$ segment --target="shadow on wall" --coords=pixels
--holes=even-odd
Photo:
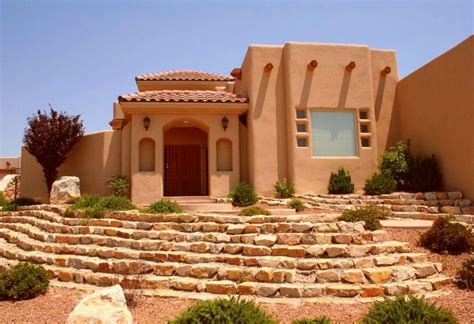
[[[337,107],[339,108],[343,108],[347,105],[346,104],[349,88],[352,72],[348,71],[346,70],[348,69],[344,69],[344,73],[340,92],[339,99]]]
[[[270,73],[267,73],[263,68],[262,70],[262,75],[259,88],[255,105],[253,113],[254,116],[253,119],[257,119],[261,116],[268,88],[270,76]]]
[[[314,76],[315,70],[306,69],[305,77],[302,90],[299,106],[303,108],[307,108],[308,107],[308,103],[309,97],[310,92]]]
[[[384,93],[386,81],[386,76],[380,76],[377,89],[374,108],[375,110],[375,114],[376,122],[377,120],[378,122],[381,111]]]

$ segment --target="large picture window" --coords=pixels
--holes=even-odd
[[[312,137],[312,156],[357,156],[354,112],[345,112],[315,111],[311,113]]]

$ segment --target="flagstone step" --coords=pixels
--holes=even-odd
[[[138,283],[137,287],[145,289],[169,289],[188,292],[204,292],[221,295],[249,295],[265,297],[277,297],[304,298],[328,296],[339,297],[359,297],[364,298],[381,296],[385,295],[394,296],[401,293],[406,294],[424,293],[439,289],[450,283],[450,278],[442,275],[433,276],[429,278],[410,280],[403,282],[375,284],[352,284],[330,283],[294,283],[238,282],[227,280],[219,280],[178,277],[159,277],[152,274],[122,276],[117,274],[94,272],[90,270],[66,268],[47,264],[42,264],[47,270],[50,278],[65,282],[85,283],[100,286],[110,286],[125,280],[130,282],[134,281]]]
[[[218,249],[209,249],[205,252],[199,248],[206,247],[202,245],[192,246],[190,251],[160,251],[144,249],[139,249],[140,245],[135,244],[125,247],[117,247],[108,240],[96,242],[87,242],[90,244],[76,244],[72,245],[60,243],[47,243],[33,239],[28,235],[0,228],[0,237],[13,244],[25,250],[32,250],[58,254],[80,255],[103,258],[128,259],[140,259],[158,262],[175,261],[187,263],[212,262],[226,263],[233,265],[260,266],[272,266],[278,268],[309,270],[313,269],[348,268],[354,267],[356,268],[376,266],[423,262],[427,260],[425,254],[415,253],[397,253],[392,247],[385,249],[386,245],[377,245],[374,251],[381,250],[382,254],[370,254],[373,247],[353,246],[348,247],[348,256],[342,255],[338,257],[328,258],[320,257],[316,258],[309,254],[307,258],[296,259],[292,257],[273,256],[271,255],[260,257],[235,254],[234,247],[228,248],[224,245],[220,245]],[[319,248],[313,246],[308,251],[314,254]]]
[[[317,214],[285,215],[267,215],[247,216],[225,215],[197,213],[169,214],[152,214],[140,213],[137,211],[125,211],[121,212],[115,212],[107,213],[104,222],[116,220],[141,222],[156,223],[166,222],[181,223],[212,222],[223,224],[240,224],[287,223],[312,222],[336,222],[341,213]],[[33,205],[19,207],[19,215],[29,215],[31,212],[46,211],[55,213],[61,216],[65,216],[71,219],[80,219],[79,222],[85,220],[83,216],[80,212],[68,212],[66,208],[52,205]],[[16,212],[0,212],[0,215],[11,215]]]
[[[409,252],[409,243],[404,242],[388,241],[379,242],[375,241],[365,244],[330,243],[324,244],[303,244],[297,234],[283,234],[279,236],[265,235],[246,235],[234,236],[242,241],[234,243],[226,237],[223,241],[218,234],[210,242],[206,241],[175,242],[156,239],[141,239],[125,238],[92,234],[54,234],[46,233],[28,224],[11,224],[5,223],[0,225],[0,236],[6,237],[10,232],[10,236],[21,233],[36,241],[76,245],[85,245],[92,244],[106,246],[131,248],[136,250],[177,251],[190,251],[198,253],[219,253],[223,251],[232,254],[240,254],[250,256],[264,256],[268,255],[296,257],[321,257],[360,256],[390,252]],[[314,236],[314,240],[323,240],[322,236]],[[384,231],[379,232],[381,238],[386,236]],[[344,240],[353,237],[349,236],[343,236]]]
[[[144,233],[148,231],[152,232],[169,230],[177,232],[201,232],[210,233],[214,232],[225,233],[230,235],[239,234],[266,233],[264,234],[278,233],[364,233],[363,222],[309,222],[288,223],[284,222],[276,224],[274,223],[268,223],[256,224],[252,223],[234,224],[225,224],[212,222],[186,223],[174,223],[170,222],[162,223],[133,222],[103,219],[70,219],[55,215],[47,214],[43,212],[21,212],[10,215],[0,214],[0,222],[5,223],[28,223],[34,225],[38,224],[48,228],[54,228],[56,232],[68,233],[83,232],[91,232],[90,228],[110,228],[122,232],[125,237],[130,231]]]
[[[121,274],[147,274],[152,273],[157,276],[163,276],[168,277],[173,276],[235,281],[288,283],[303,282],[318,283],[335,282],[359,284],[370,283],[378,284],[382,283],[395,282],[431,277],[438,274],[442,269],[441,265],[434,263],[416,263],[411,265],[393,266],[365,267],[361,269],[341,269],[315,270],[304,273],[295,269],[279,269],[268,267],[250,268],[243,266],[225,266],[215,263],[184,264],[176,262],[157,263],[148,261],[136,260],[130,260],[102,259],[94,257],[67,255],[58,255],[35,251],[26,251],[6,242],[0,242],[0,257],[36,263],[53,265],[61,267],[91,270],[95,272]]]

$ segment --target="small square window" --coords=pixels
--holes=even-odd
[[[306,124],[297,124],[297,132],[306,132]]]
[[[300,147],[305,147],[309,146],[307,144],[307,139],[305,138],[297,138],[297,146]]]
[[[369,133],[370,131],[369,125],[367,124],[361,124],[360,127],[360,132],[363,133]]]
[[[370,139],[368,138],[361,138],[361,143],[362,147],[370,147]]]
[[[296,118],[299,119],[305,119],[306,117],[306,110],[296,110]]]
[[[359,111],[359,119],[363,119],[365,120],[369,119],[368,115],[368,111],[366,110],[362,110],[364,111]]]

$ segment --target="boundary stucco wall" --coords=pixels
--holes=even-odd
[[[434,153],[440,160],[445,190],[460,190],[469,198],[474,199],[474,35],[407,76],[398,83],[396,95],[396,111],[401,140],[411,139],[412,149],[415,154],[428,155]]]
[[[103,131],[84,135],[71,152],[67,160],[59,169],[59,176],[79,176],[81,184],[81,193],[104,195],[111,193],[106,185],[106,181],[113,175],[121,173],[121,135],[120,131]],[[48,195],[43,177],[41,166],[37,163],[35,158],[27,152],[25,147],[22,147],[21,160],[21,168],[22,196],[35,198],[43,201],[47,200]]]

